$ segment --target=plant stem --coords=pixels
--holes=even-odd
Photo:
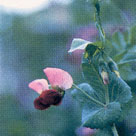
[[[83,90],[73,83],[73,87],[79,90],[85,95],[92,101],[104,107],[106,106],[106,105],[95,99],[89,95]]]
[[[105,42],[105,33],[103,28],[102,27],[100,15],[100,7],[99,0],[94,0],[93,4],[94,3],[95,10],[95,14],[94,19],[96,23],[96,26],[99,32],[101,41],[104,42]]]
[[[108,85],[106,88],[105,97],[106,101],[106,105],[110,104],[109,103],[109,96]]]
[[[95,18],[94,19],[96,23],[96,26],[99,32],[101,41],[103,42],[101,43],[105,43],[105,33],[103,28],[102,27],[100,15],[100,7],[99,0],[94,0],[95,14]],[[105,97],[106,101],[106,105],[110,104],[109,103],[109,96],[108,85],[106,88]],[[115,125],[114,123],[112,129],[114,136],[119,136]]]
[[[96,23],[96,26],[99,32],[100,36],[100,38],[103,44],[105,43],[105,33],[103,28],[102,27],[100,15],[100,5],[99,1],[101,0],[94,0],[93,5],[94,3],[95,11],[95,18],[94,19]],[[107,106],[109,103],[109,94],[108,87],[106,87],[105,97],[106,103]]]
[[[114,123],[112,129],[114,136],[119,136],[118,132],[117,131],[115,124]]]

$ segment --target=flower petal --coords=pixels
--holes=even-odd
[[[56,106],[60,104],[62,100],[62,98],[61,94],[60,94],[55,90],[45,90],[47,91],[43,91],[39,97],[35,99],[34,104],[35,108],[40,110],[44,110],[49,108],[51,105],[55,105]]]
[[[41,99],[39,97],[35,99],[34,102],[34,107],[39,110],[44,110],[49,108],[51,106],[49,104],[45,104],[41,103]]]
[[[55,68],[46,68],[45,70],[44,68],[44,73],[45,73],[52,87],[58,86],[60,88],[64,90],[71,88],[73,83],[73,80],[70,74],[67,72],[61,69]]]
[[[44,104],[55,105],[59,105],[62,99],[62,97],[60,93],[59,93],[55,90],[45,90],[47,91],[43,91],[41,95],[39,97],[41,98],[41,102]]]
[[[43,79],[38,79],[36,80],[35,80],[30,83],[29,84],[29,88],[33,89],[34,90],[38,93],[41,94],[42,92],[42,91],[50,89],[48,88],[48,84],[47,80]]]

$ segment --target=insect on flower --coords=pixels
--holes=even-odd
[[[48,79],[51,86],[51,89],[49,89],[49,86],[47,80],[43,79],[37,79],[29,83],[29,88],[30,88],[37,92],[40,96],[34,100],[34,105],[36,109],[43,110],[47,109],[52,105],[56,105],[56,106],[60,104],[65,93],[65,90],[72,88],[73,80],[70,74],[67,72],[61,69],[55,68],[46,68],[45,70],[44,68],[44,73],[45,73]]]

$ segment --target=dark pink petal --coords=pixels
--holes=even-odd
[[[62,95],[55,90],[45,90],[47,91],[43,91],[41,95],[39,96],[42,100],[43,105],[44,104],[57,105],[61,102],[62,98]]]
[[[41,97],[40,99],[39,97],[35,99],[34,102],[34,107],[39,110],[44,110],[49,108],[51,106],[48,104],[43,104],[41,101]]]
[[[45,70],[44,68],[44,73],[45,73],[52,87],[56,87],[57,86],[62,89],[65,90],[71,88],[73,83],[73,80],[70,74],[67,72],[61,69],[55,68],[46,68]]]
[[[52,105],[56,105],[56,106],[60,104],[62,100],[62,95],[55,90],[47,90],[43,91],[39,97],[35,99],[34,104],[35,108],[40,110],[44,110],[47,109]]]
[[[50,89],[48,88],[48,84],[47,80],[43,79],[38,79],[36,80],[35,80],[30,83],[29,84],[29,88],[33,89],[34,90],[38,93],[41,94],[42,92],[42,91]]]

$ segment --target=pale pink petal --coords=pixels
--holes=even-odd
[[[50,89],[48,88],[48,84],[47,80],[43,79],[38,79],[36,80],[35,80],[30,83],[29,84],[29,88],[33,89],[34,90],[38,93],[41,94],[42,92],[42,91]]]
[[[78,136],[92,136],[96,133],[96,129],[94,129],[83,127],[81,127],[77,129],[76,132]]]
[[[73,80],[70,74],[67,72],[61,69],[55,68],[46,68],[45,70],[44,68],[44,73],[45,73],[52,87],[58,86],[60,88],[65,90],[71,88],[73,83]]]

